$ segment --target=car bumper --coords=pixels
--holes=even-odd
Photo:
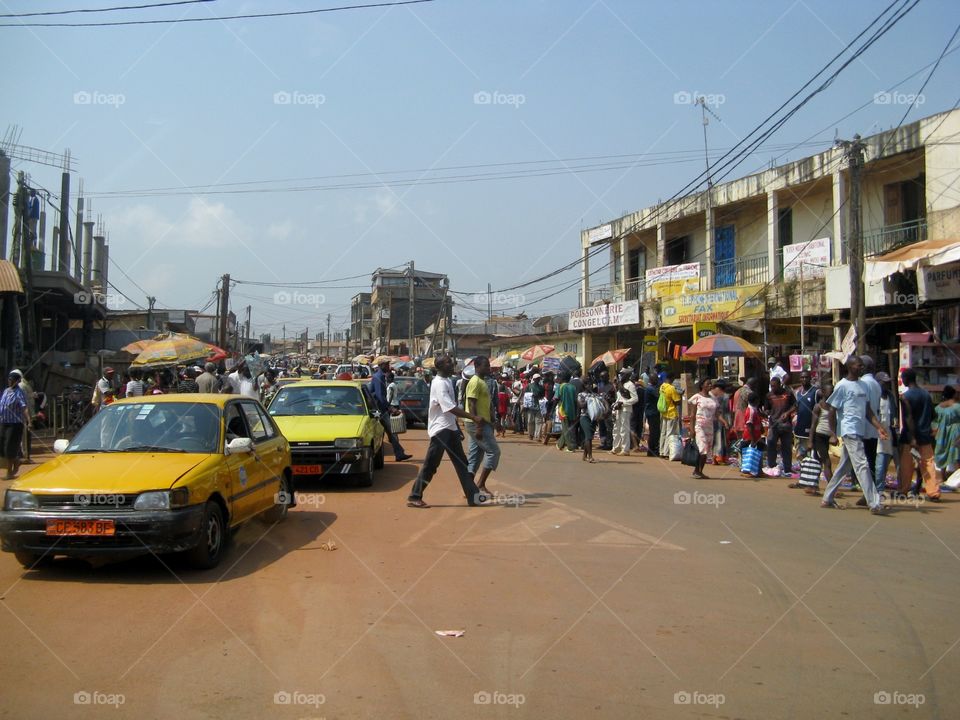
[[[294,478],[325,477],[334,475],[360,474],[369,472],[373,459],[369,447],[348,450],[313,449],[291,452],[292,461],[291,466]],[[313,466],[319,466],[323,469],[319,472],[306,472],[297,468],[307,468]]]
[[[165,511],[134,511],[91,513],[69,513],[40,510],[0,510],[0,547],[6,552],[25,551],[49,555],[64,555],[76,557],[131,556],[147,553],[162,554],[187,550],[200,543],[202,532],[203,504]],[[115,534],[111,536],[52,536],[46,534],[47,521],[52,519],[89,520],[114,520]]]

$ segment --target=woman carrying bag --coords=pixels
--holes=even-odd
[[[759,478],[762,454],[759,444],[763,437],[762,417],[759,408],[759,394],[753,393],[747,397],[747,409],[743,412],[742,421],[743,426],[741,454],[741,473],[753,478]]]
[[[714,423],[717,416],[718,404],[716,400],[710,393],[712,386],[711,380],[705,378],[700,381],[697,394],[693,395],[688,401],[689,406],[696,409],[685,419],[689,427],[698,451],[697,459],[692,476],[698,479],[709,479],[703,472],[707,457],[707,453],[712,450],[714,438]],[[720,416],[719,421],[726,428],[727,420]],[[685,451],[684,464],[689,464],[689,459]]]

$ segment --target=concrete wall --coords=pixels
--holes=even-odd
[[[819,185],[808,193],[785,193],[780,196],[780,208],[792,207],[792,242],[797,243],[827,237],[833,238],[833,225],[831,220],[834,210],[832,192],[832,185]]]

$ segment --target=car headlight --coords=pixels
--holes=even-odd
[[[26,491],[12,490],[7,490],[5,498],[4,509],[9,510],[25,510],[38,509],[39,505],[37,498],[31,493]]]
[[[178,489],[167,491],[150,491],[139,494],[133,506],[135,510],[166,510],[187,505],[189,498],[189,492],[187,488],[176,488]]]
[[[334,445],[337,448],[355,448],[360,446],[360,438],[354,437],[349,438],[339,438],[335,440]]]

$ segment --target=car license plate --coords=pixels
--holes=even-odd
[[[292,465],[292,471],[294,475],[317,475],[322,474],[322,465],[313,464],[315,465]]]
[[[81,520],[51,519],[46,522],[46,535],[51,536],[115,536],[115,524],[113,520]]]

